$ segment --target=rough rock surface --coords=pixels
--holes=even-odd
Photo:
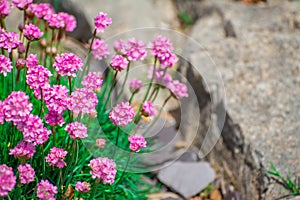
[[[273,162],[282,172],[287,173],[287,169],[295,173],[300,171],[298,163],[300,151],[299,144],[300,140],[298,133],[300,128],[298,123],[300,116],[299,105],[300,92],[299,79],[299,58],[300,41],[298,24],[300,14],[299,10],[300,6],[299,2],[282,2],[272,1],[267,4],[247,5],[241,3],[226,1],[202,1],[202,7],[212,8],[211,13],[198,19],[190,35],[202,44],[203,48],[190,50],[190,58],[201,67],[208,67],[202,59],[203,52],[208,52],[221,74],[225,85],[227,100],[226,104],[227,118],[222,134],[223,140],[218,143],[210,156],[211,161],[215,160],[215,164],[226,174],[232,178],[232,182],[239,186],[243,194],[249,199],[256,199],[260,198],[273,199],[281,195],[278,188],[270,185],[265,189],[266,181],[259,168],[269,168],[269,162]],[[230,22],[236,37],[227,37],[225,22]],[[232,155],[226,153],[222,147],[221,142],[230,150]],[[259,192],[255,197],[255,190]]]
[[[160,170],[158,174],[158,179],[172,189],[180,194],[185,198],[193,196],[197,194],[201,191],[210,183],[214,180],[215,174],[214,170],[210,167],[209,163],[203,162],[186,162],[178,161],[167,167]]]

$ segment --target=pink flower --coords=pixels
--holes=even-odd
[[[4,120],[5,118],[3,108],[3,103],[4,102],[0,101],[0,124],[4,124]]]
[[[7,166],[6,164],[2,164],[1,166],[0,164],[0,197],[3,197],[8,195],[8,191],[9,193],[15,187],[16,181],[16,176],[15,178],[13,170],[12,168]]]
[[[130,143],[130,149],[135,152],[139,152],[140,150],[140,148],[145,148],[147,143],[143,136],[136,134],[137,135],[132,135],[128,137],[128,139]]]
[[[0,0],[0,18],[4,18],[9,15],[10,11],[10,7],[9,3],[10,4],[8,0]]]
[[[171,52],[174,50],[173,46],[171,42],[167,37],[160,35],[158,35],[154,41],[150,42],[151,54],[157,57],[163,66],[168,67],[170,67],[174,65],[178,60],[177,56],[173,53]]]
[[[120,55],[116,55],[114,56],[113,56],[111,61],[110,64],[113,69],[117,71],[121,71],[128,67],[129,62],[126,58]]]
[[[37,18],[41,18],[39,19],[46,17],[44,16],[50,15],[55,13],[55,11],[51,4],[47,3],[39,3],[41,4],[36,4],[36,5],[33,10],[33,12]]]
[[[143,115],[148,116],[155,116],[157,114],[157,110],[153,104],[151,104],[153,103],[149,101],[145,101],[144,103],[143,101],[142,111]]]
[[[96,146],[100,149],[101,149],[105,148],[106,144],[106,140],[102,138],[98,138],[97,140],[96,138]]]
[[[31,41],[37,40],[41,37],[42,37],[44,33],[40,31],[39,27],[36,26],[32,24],[26,24],[24,30],[23,28],[23,33],[26,38]]]
[[[28,68],[27,74],[26,77],[26,83],[31,87],[29,88],[39,90],[40,88],[44,88],[45,86],[49,84],[50,80],[50,76],[52,76],[51,72],[46,68],[40,65],[36,65],[38,66]]]
[[[64,28],[66,24],[65,23],[64,19],[61,15],[54,13],[53,14],[47,15],[43,18],[48,22],[49,27],[53,29],[59,29]]]
[[[177,55],[171,52],[166,52],[164,56],[163,57],[159,57],[159,59],[161,63],[161,65],[167,67],[171,67],[176,63],[178,62],[178,57],[176,56]]]
[[[30,164],[26,164],[24,165],[19,165],[18,168],[20,182],[23,184],[27,184],[35,180],[34,179],[35,172],[31,165]]]
[[[35,152],[35,146],[29,142],[21,141],[17,146],[12,149],[10,149],[10,151],[9,155],[14,155],[15,158],[25,159],[26,160],[32,158]]]
[[[53,195],[57,194],[58,190],[57,192],[57,187],[53,185],[47,180],[42,180],[42,181],[38,183],[37,190],[37,197],[41,200],[55,200],[55,196]]]
[[[0,48],[6,49],[9,53],[14,49],[18,48],[22,43],[19,39],[19,35],[17,33],[13,32],[7,32],[9,33],[4,32],[4,33],[2,32],[0,36]]]
[[[99,60],[103,60],[102,59],[107,57],[108,54],[109,56],[109,48],[107,44],[106,44],[104,40],[96,39],[95,39],[92,45],[92,53],[95,58],[95,59]]]
[[[150,46],[149,44],[151,50],[151,54],[155,56],[160,57],[164,55],[166,51],[167,52],[172,51],[174,50],[173,45],[170,40],[166,36],[160,35],[158,35],[154,41],[150,42]]]
[[[3,109],[5,117],[5,120],[9,122],[10,121],[14,122],[16,124],[19,122],[21,122],[29,115],[32,110],[32,105],[29,101],[29,96],[26,95],[26,93],[19,91],[13,91],[5,100],[3,104]]]
[[[99,32],[103,33],[106,28],[112,23],[112,19],[108,17],[107,18],[107,14],[102,12],[98,12],[100,13],[98,14],[94,21],[95,28],[98,34],[98,32]]]
[[[125,126],[132,121],[133,117],[135,116],[135,112],[132,106],[130,106],[129,102],[122,102],[118,104],[117,104],[110,113],[109,117],[111,121],[112,121],[114,125],[121,126]]]
[[[26,64],[28,68],[35,67],[40,64],[39,63],[39,62],[37,54],[29,54],[26,60]]]
[[[104,184],[108,183],[113,184],[114,182],[117,170],[116,169],[116,163],[112,160],[106,157],[103,158],[101,157],[93,159],[92,159],[89,164],[89,166],[91,169],[90,174],[91,174],[93,179],[97,178],[103,180]]]
[[[60,15],[64,21],[65,25],[65,30],[69,32],[71,32],[76,28],[77,24],[75,17],[73,15],[69,15],[68,13],[61,12],[57,14]]]
[[[21,10],[23,10],[27,8],[33,1],[34,0],[12,0],[13,7],[16,7],[20,9]]]
[[[7,76],[7,73],[11,72],[12,68],[13,68],[12,63],[10,60],[10,59],[3,55],[0,55],[0,74],[4,74],[2,75]]]
[[[103,82],[102,78],[102,74],[98,72],[99,73],[95,72],[89,72],[84,78],[82,82],[82,86],[85,88],[92,89],[90,90],[96,91],[100,91],[100,87],[101,87]]]
[[[147,54],[147,52],[145,48],[145,45],[142,41],[138,40],[134,39],[136,38],[130,38],[128,42],[126,48],[126,54],[129,60],[131,61],[144,60],[146,58]]]
[[[96,110],[95,107],[97,106],[98,102],[98,100],[96,94],[92,90],[85,88],[78,88],[71,94],[70,99],[69,109],[73,111],[75,114],[79,114],[79,113],[92,115],[96,114]]]
[[[143,82],[135,78],[134,78],[130,81],[129,85],[130,87],[130,91],[133,93],[138,92],[139,89],[143,86]]]
[[[46,123],[50,125],[51,126],[55,126],[59,125],[61,127],[65,122],[64,117],[63,119],[62,115],[55,111],[51,110],[45,115],[45,117]]]
[[[69,104],[69,98],[68,93],[69,91],[66,86],[60,85],[53,85],[52,87],[46,88],[43,90],[44,100],[49,110],[50,111],[54,111],[59,114],[62,114],[67,108]]]
[[[173,80],[171,75],[170,74],[166,69],[162,69],[160,68],[161,69],[156,69],[154,75],[154,80],[159,84],[165,86],[170,82]],[[151,80],[153,73],[153,71],[154,69],[152,65],[149,69],[148,74],[148,79]]]
[[[83,64],[81,59],[76,55],[72,53],[65,53],[61,54],[58,54],[55,59],[54,67],[60,76],[71,76],[76,77],[76,72],[82,68]]]
[[[167,87],[176,98],[179,99],[184,97],[188,97],[187,86],[185,84],[181,83],[177,80],[175,80],[173,81],[168,83]]]
[[[90,184],[87,182],[82,182],[78,181],[76,184],[75,189],[80,192],[87,193],[90,191]]]
[[[117,54],[124,55],[126,55],[126,49],[129,47],[127,47],[128,45],[124,40],[120,39],[119,40],[115,40],[114,43],[114,50],[115,50]]]
[[[67,153],[68,152],[61,148],[58,148],[54,147],[50,149],[50,153],[46,156],[46,159],[45,157],[47,164],[48,162],[50,166],[59,167],[57,168],[62,168],[66,165],[66,161],[65,163],[64,158],[66,157]]]
[[[79,122],[73,122],[69,124],[68,124],[65,129],[69,134],[72,139],[82,139],[87,137],[88,136],[87,134],[87,130],[88,130],[86,126],[83,124]]]
[[[18,125],[18,129],[22,129],[19,131],[23,131],[23,133],[24,141],[29,142],[31,142],[36,145],[37,144],[42,144],[48,140],[51,133],[51,131],[44,127],[43,123],[39,116],[37,116],[30,114],[32,115],[29,115],[22,125],[22,127],[19,127]]]

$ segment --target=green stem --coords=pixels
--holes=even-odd
[[[72,94],[72,77],[70,76],[68,76],[69,85],[70,95]]]
[[[124,169],[120,178],[116,184],[115,187],[116,188],[123,180],[127,169],[131,158],[132,156],[132,151],[131,151],[128,158]]]
[[[26,61],[28,54],[31,42],[29,40],[26,47],[25,58]]]
[[[5,31],[6,29],[6,25],[4,19],[5,18],[1,18],[1,26]]]
[[[117,97],[116,101],[117,103],[122,94],[124,90],[125,85],[127,81],[130,67],[130,63],[131,65],[130,61],[129,61],[126,72],[125,78],[122,84],[122,86],[120,92]]]
[[[40,88],[41,102],[41,108],[40,106],[39,116],[41,116],[42,111],[43,113],[44,107],[44,101],[43,92],[42,88]]]
[[[90,200],[93,200],[94,197],[98,186],[99,179],[96,179],[92,189],[91,192]]]
[[[161,87],[159,85],[156,90],[156,92],[152,100],[151,101],[153,104],[154,102],[155,101],[157,97]]]
[[[143,103],[147,98],[148,96],[153,83],[156,69],[157,57],[155,56],[153,71],[152,75],[151,80],[148,87],[145,95],[142,101]],[[134,121],[139,121],[140,117],[140,114],[139,114],[142,108],[143,104],[141,102],[141,106],[140,104],[138,111],[135,116]]]
[[[109,100],[110,100],[111,94],[113,90],[117,83],[117,79],[116,79],[118,72],[119,71],[115,71],[115,72],[112,84],[108,94],[107,98],[103,107],[103,109],[105,109]]]
[[[117,127],[117,131],[116,142],[115,141],[116,148],[114,149],[113,158],[115,157],[116,151],[118,147],[118,143],[120,134],[120,129],[121,128]]]
[[[11,79],[12,77],[12,92],[14,89],[14,81],[15,67],[13,67],[13,69],[11,73],[11,77],[12,75]],[[13,62],[13,55],[12,50],[9,54],[9,59],[10,57],[11,62]]]
[[[44,179],[46,174],[45,173],[45,167],[46,169],[45,164],[45,157],[44,146],[45,145],[41,144],[42,152],[43,166],[43,174],[42,175]]]
[[[137,92],[133,92],[129,100],[129,104],[131,104],[134,97],[136,93]]]

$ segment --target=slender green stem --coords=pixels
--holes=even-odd
[[[12,83],[12,92],[14,89],[14,81],[15,67],[13,67],[13,69],[11,73]],[[9,59],[10,57],[11,62],[13,62],[13,55],[12,50],[9,54]]]
[[[125,85],[127,81],[130,67],[130,63],[131,65],[130,61],[129,61],[126,71],[125,79],[123,81],[121,89],[118,95],[117,96],[116,102],[118,102],[119,98],[120,98],[124,90]]]
[[[157,97],[161,87],[159,85],[156,90],[156,92],[152,100],[151,101],[153,104],[154,102],[155,101]]]
[[[43,174],[42,175],[44,179],[46,174],[45,173],[46,170],[44,169],[46,168],[45,163],[45,157],[44,146],[45,145],[41,144],[42,152],[43,166]]]
[[[5,31],[6,29],[6,25],[4,19],[5,18],[1,18],[1,26]]]
[[[148,96],[153,83],[155,74],[157,61],[157,57],[155,56],[153,71],[151,79],[149,84],[145,95],[142,102],[144,102],[147,98]],[[134,119],[134,121],[139,121],[140,117],[140,112],[142,108],[143,104],[142,103],[139,107],[138,111]]]
[[[116,184],[115,187],[116,188],[123,180],[127,169],[131,158],[132,156],[132,151],[131,151],[128,158],[124,169],[120,178]]]
[[[116,151],[118,147],[119,138],[120,134],[120,127],[117,127],[117,133],[116,140],[115,144],[116,146],[113,153],[113,159],[115,157]]]
[[[131,104],[134,97],[136,93],[137,92],[133,92],[129,100],[130,105]]]
[[[90,44],[88,52],[86,61],[84,65],[82,73],[79,80],[81,80],[83,78],[84,74],[88,73],[89,71],[89,64],[91,55],[92,47],[93,44],[96,37],[97,31],[96,33],[96,29],[95,28],[93,35],[92,40]]]
[[[69,85],[70,95],[72,94],[72,77],[70,76],[68,76]]]
[[[41,116],[42,111],[43,113],[44,107],[44,101],[43,92],[42,88],[40,88],[41,102],[41,108],[40,106],[39,116]]]
[[[94,197],[98,186],[99,179],[96,179],[95,181],[92,189],[91,192],[90,200],[93,200]]]
[[[26,61],[28,55],[31,42],[29,40],[26,47],[25,58]]]
[[[118,71],[115,71],[115,72],[112,84],[108,94],[107,98],[103,107],[103,109],[105,109],[109,100],[110,100],[111,94],[113,90],[117,83],[117,77]]]

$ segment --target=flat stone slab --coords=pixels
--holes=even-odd
[[[158,174],[158,179],[163,183],[169,187],[176,192],[187,198],[195,195],[202,191],[206,186],[214,180],[215,176],[215,171],[210,167],[209,163],[205,162],[184,162],[178,161],[165,168],[160,170]]]

